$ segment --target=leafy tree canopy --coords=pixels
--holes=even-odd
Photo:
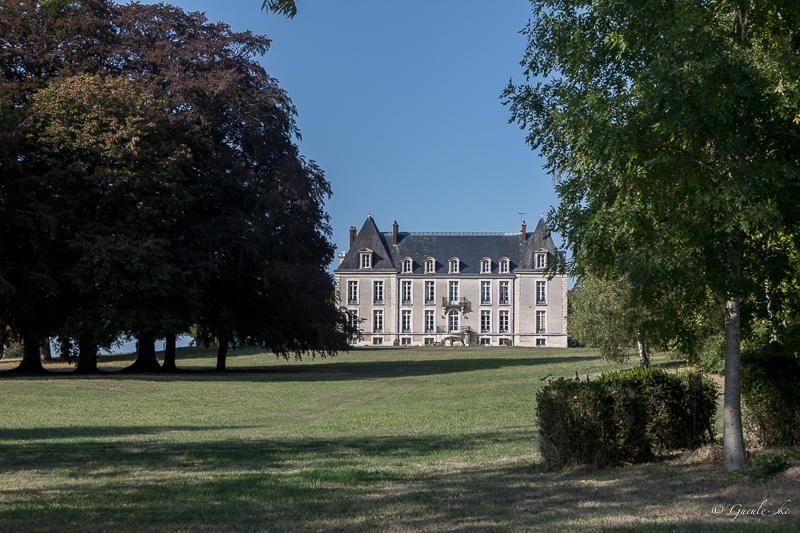
[[[683,315],[704,305],[710,292],[726,305],[725,466],[738,469],[744,465],[739,396],[739,358],[741,298],[762,292],[765,279],[779,285],[782,274],[766,261],[771,244],[794,232],[800,217],[800,165],[800,128],[793,122],[800,104],[800,4],[783,0],[754,3],[734,1],[603,0],[598,2],[545,0],[534,2],[534,16],[524,32],[530,41],[523,63],[528,84],[510,84],[504,94],[514,119],[528,131],[528,144],[544,153],[562,202],[550,214],[550,224],[584,260],[571,265],[576,273],[592,270],[602,275],[628,275],[635,300],[656,312],[664,298],[683,303]]]

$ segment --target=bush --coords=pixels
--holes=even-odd
[[[800,443],[800,379],[800,362],[795,355],[776,343],[759,350],[745,352],[742,356],[742,384],[743,420],[749,431],[761,446],[785,446]]]
[[[539,424],[539,446],[547,468],[559,468],[573,464],[586,464],[600,467],[646,461],[653,457],[653,449],[668,450],[700,445],[714,440],[712,422],[715,414],[718,392],[714,383],[696,372],[671,374],[659,369],[647,368],[636,368],[631,370],[606,373],[594,381],[567,380],[563,378],[552,381],[537,392],[537,416]]]
[[[539,425],[539,447],[548,469],[560,468],[573,464],[588,464],[601,467],[622,463],[642,462],[651,459],[652,453],[645,432],[646,418],[645,411],[633,388],[614,383],[608,384],[559,378],[540,389],[537,394],[537,414]]]

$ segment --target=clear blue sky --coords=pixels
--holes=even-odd
[[[520,62],[526,43],[519,31],[526,25],[531,11],[529,0],[406,0],[298,0],[299,13],[293,20],[260,11],[261,0],[180,0],[173,3],[188,11],[204,11],[210,21],[223,21],[238,31],[248,30],[269,36],[274,43],[260,62],[290,95],[298,110],[302,154],[320,165],[332,185],[333,197],[326,203],[338,252],[347,248],[349,225],[361,226],[370,210],[380,230],[389,231],[396,218],[402,231],[519,231],[521,211],[532,229],[541,213],[557,202],[550,177],[542,171],[543,160],[524,143],[524,134],[516,124],[508,124],[509,112],[498,98],[510,78],[522,82]]]

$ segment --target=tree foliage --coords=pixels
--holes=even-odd
[[[561,205],[550,213],[550,224],[586,262],[572,264],[575,273],[591,269],[603,275],[628,275],[635,301],[658,313],[665,298],[674,303],[662,324],[670,331],[677,332],[683,319],[706,304],[709,294],[726,305],[725,466],[732,469],[744,466],[739,387],[741,299],[761,295],[766,279],[772,287],[782,283],[784,274],[767,259],[781,252],[771,245],[787,235],[794,235],[800,212],[798,199],[800,130],[793,121],[800,103],[800,5],[780,0],[755,4],[733,1],[691,2],[608,0],[593,2],[552,0],[534,3],[534,16],[525,31],[530,42],[523,62],[528,84],[509,86],[504,95],[515,119],[528,131],[528,143],[547,157],[547,168],[554,174]]]
[[[152,349],[154,338],[173,337],[195,322],[218,338],[259,343],[286,357],[310,351],[329,355],[346,347],[348,328],[342,312],[332,303],[333,281],[325,268],[334,255],[324,201],[332,192],[320,168],[300,155],[296,143],[295,109],[287,95],[255,60],[269,49],[268,38],[207,21],[203,15],[166,5],[118,5],[101,0],[42,4],[25,0],[6,7],[0,27],[2,90],[10,111],[3,110],[0,133],[5,140],[0,179],[0,219],[12,221],[0,231],[0,319],[27,341],[55,334],[78,341],[80,360],[87,359],[91,371],[97,345],[107,345],[120,334],[138,336],[141,348],[135,370],[160,370]]]
[[[614,362],[623,362],[629,358],[631,349],[637,344],[637,334],[636,320],[626,307],[630,301],[630,285],[624,280],[607,281],[588,275],[570,292],[570,313],[568,317],[568,330],[571,337],[580,344],[590,348],[597,349],[602,358]]]

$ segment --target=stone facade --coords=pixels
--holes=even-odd
[[[334,271],[337,300],[359,324],[361,335],[351,341],[355,345],[406,345],[443,344],[567,347],[567,276],[547,273],[546,267],[563,253],[556,250],[541,218],[533,234],[527,232],[524,221],[520,233],[418,233],[400,232],[396,221],[391,232],[383,233],[379,231],[372,217],[368,217],[360,231],[351,227],[349,251],[339,253],[340,266]]]

